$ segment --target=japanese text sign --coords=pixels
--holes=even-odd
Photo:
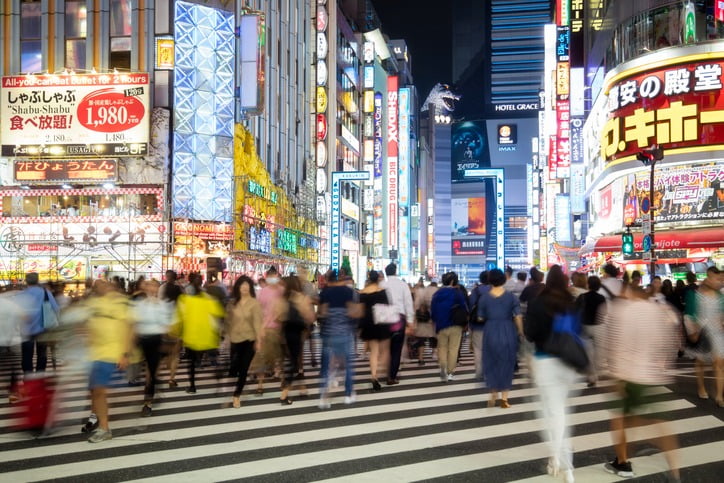
[[[22,161],[16,160],[14,166],[14,177],[17,182],[56,182],[67,181],[71,182],[80,180],[87,181],[117,181],[117,165],[115,159],[94,160],[59,161],[55,160]]]
[[[148,153],[150,111],[149,102],[149,75],[144,73],[124,74],[86,74],[7,76],[2,78],[2,87],[0,91],[0,116],[4,121],[0,127],[0,140],[2,144],[2,156],[65,157],[94,156],[142,156]]]
[[[666,150],[696,146],[720,144],[724,142],[724,97],[720,95],[722,90],[722,70],[724,60],[712,60],[694,63],[664,67],[624,78],[610,86],[608,93],[608,119],[601,133],[601,155],[607,162],[633,155],[653,144],[659,144]]]

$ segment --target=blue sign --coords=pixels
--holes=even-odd
[[[647,235],[643,237],[642,246],[644,252],[649,252],[651,248],[651,239],[650,235]]]
[[[339,269],[340,265],[341,252],[340,226],[341,204],[341,190],[340,181],[345,180],[368,180],[370,177],[370,171],[337,171],[332,173],[331,183],[332,187],[331,194],[331,265],[332,269]]]
[[[648,197],[646,197],[642,200],[641,205],[641,209],[642,213],[646,214],[649,212],[650,206],[650,201]]]

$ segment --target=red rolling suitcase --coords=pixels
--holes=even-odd
[[[27,377],[19,391],[20,397],[19,402],[15,405],[16,411],[16,428],[26,430],[41,430],[50,426],[51,409],[54,391],[46,377],[41,377],[29,378]]]

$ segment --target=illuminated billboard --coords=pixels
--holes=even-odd
[[[454,124],[452,130],[452,163],[451,179],[453,183],[475,181],[465,177],[465,170],[471,170],[478,169],[490,166],[490,161],[487,142],[487,130],[485,121],[469,121],[461,123]]]
[[[451,200],[452,246],[452,255],[456,256],[465,255],[485,255],[487,251],[486,201],[484,196],[480,196],[473,198],[454,198]]]
[[[145,73],[80,74],[8,76],[2,78],[0,109],[0,139],[2,146],[2,156],[65,157],[94,156],[142,156],[148,154],[150,115],[149,75]]]
[[[614,76],[608,88],[607,121],[600,132],[601,158],[608,162],[633,156],[643,149],[656,143],[662,146],[668,155],[685,152],[687,148],[694,148],[698,151],[707,150],[701,146],[710,146],[710,150],[717,150],[724,141],[724,97],[722,93],[722,70],[724,60],[710,58],[696,62],[673,64],[678,58],[672,57],[665,66],[643,71],[626,71]]]

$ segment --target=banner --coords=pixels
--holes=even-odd
[[[660,144],[669,155],[675,148],[698,147],[710,145],[712,150],[719,149],[718,145],[724,143],[724,97],[722,93],[722,70],[724,60],[709,60],[685,64],[672,65],[625,77],[625,73],[608,89],[608,120],[601,131],[601,157],[607,162],[636,154],[655,143]]]
[[[149,76],[145,73],[124,74],[82,74],[7,76],[2,78],[0,117],[4,121],[0,126],[0,141],[2,145],[2,156],[67,157],[90,156],[142,156],[148,153],[150,115],[149,92]]]

